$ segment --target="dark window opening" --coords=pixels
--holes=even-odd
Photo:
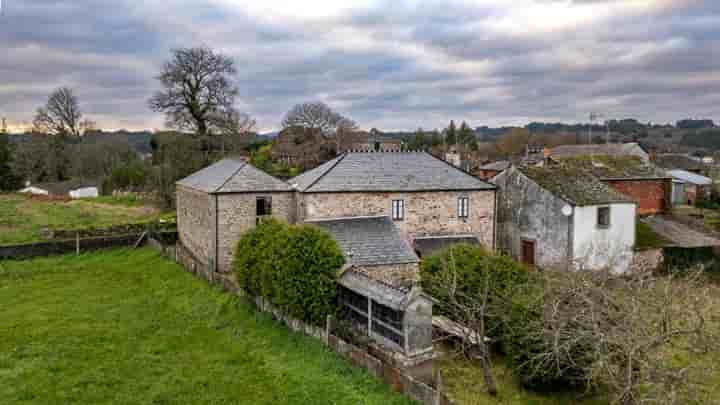
[[[606,228],[610,226],[610,207],[599,207],[597,211],[597,226],[602,228]]]
[[[400,221],[400,220],[404,220],[404,200],[393,200],[392,203],[392,219]]]
[[[262,218],[267,216],[272,215],[272,197],[257,197],[256,202],[256,223],[259,223],[262,219]]]

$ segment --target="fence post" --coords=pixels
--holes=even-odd
[[[79,232],[76,232],[76,255],[79,255],[80,253],[80,239]]]
[[[436,378],[435,387],[436,393],[434,403],[434,405],[441,405],[442,399],[442,378],[440,368],[436,369]]]
[[[327,315],[326,320],[325,340],[326,345],[329,346],[329,339],[332,328],[331,323],[332,325],[332,315]]]

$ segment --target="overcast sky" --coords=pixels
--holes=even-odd
[[[320,100],[357,121],[362,128],[403,129],[443,127],[451,119],[468,121],[471,125],[518,125],[534,120],[585,121],[592,110],[611,118],[636,117],[644,121],[668,122],[687,117],[720,119],[720,0],[479,0],[457,1],[350,0],[295,1],[275,0],[3,0],[0,28],[0,114],[15,122],[32,120],[32,111],[45,101],[49,92],[59,86],[71,86],[79,95],[83,112],[105,128],[151,129],[163,127],[164,117],[147,109],[147,100],[157,87],[155,77],[172,47],[209,45],[233,57],[238,66],[239,108],[256,118],[260,131],[278,128],[283,114],[298,102]]]

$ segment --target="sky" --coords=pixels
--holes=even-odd
[[[258,131],[278,129],[284,113],[299,102],[322,101],[367,129],[403,130],[443,128],[452,119],[476,126],[523,125],[531,121],[587,122],[590,112],[603,113],[606,119],[632,117],[661,124],[688,117],[720,120],[720,0],[425,0],[323,0],[319,1],[243,0],[3,0],[0,26],[0,117],[7,117],[12,127],[31,122],[34,110],[43,104],[52,90],[62,85],[74,88],[85,116],[107,129],[162,129],[165,117],[148,109],[147,100],[159,87],[156,76],[173,48],[207,45],[233,58],[237,65],[238,109],[256,118]]]

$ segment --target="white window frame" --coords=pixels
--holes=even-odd
[[[391,206],[392,220],[397,221],[403,221],[405,218],[405,207],[404,200],[400,199],[393,199]]]
[[[462,197],[458,197],[457,210],[457,214],[459,219],[460,218],[465,219],[469,217],[469,197],[465,196],[460,196]]]

